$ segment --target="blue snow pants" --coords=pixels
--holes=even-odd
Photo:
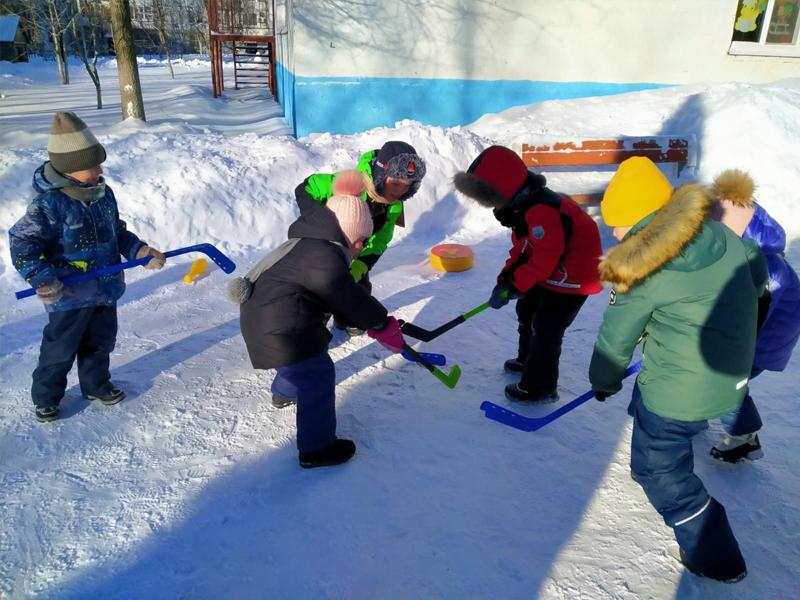
[[[117,318],[116,305],[82,308],[48,313],[49,322],[44,329],[38,364],[33,373],[32,400],[37,407],[57,407],[66,390],[67,378],[77,356],[78,374],[82,395],[101,396],[112,389],[109,370],[110,355],[114,348],[117,331]]]
[[[335,370],[333,362],[326,351],[311,358],[291,366],[278,368],[276,377],[272,385],[272,392],[284,398],[297,400],[297,446],[300,453],[319,451],[333,444],[336,438],[335,389]]]
[[[739,436],[754,433],[760,430],[763,424],[755,404],[748,391],[739,409],[719,418],[725,431],[732,436]],[[751,371],[750,379],[751,381],[763,371],[755,367]]]
[[[673,528],[677,542],[686,554],[693,570],[698,574],[719,580],[734,579],[746,569],[745,562],[730,526],[723,506],[709,495],[699,477],[694,473],[692,439],[705,428],[707,421],[687,422],[660,417],[646,409],[637,385],[631,404],[634,418],[631,451],[631,469],[648,498],[668,526]]]

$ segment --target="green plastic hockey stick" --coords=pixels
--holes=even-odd
[[[404,342],[403,351],[410,355],[420,364],[430,372],[450,389],[454,389],[459,381],[461,374],[461,368],[457,365],[453,366],[449,373],[445,373],[437,367],[433,365],[423,356]]]
[[[412,323],[402,323],[401,328],[403,334],[424,342],[429,342],[470,319],[490,307],[490,303],[487,302],[479,306],[464,314],[459,316],[445,324],[432,331],[427,330]],[[502,296],[507,298],[508,292],[504,292]]]

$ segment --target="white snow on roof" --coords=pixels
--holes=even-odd
[[[9,15],[0,17],[0,42],[13,42],[15,39],[17,30],[19,26],[19,17],[14,15]]]

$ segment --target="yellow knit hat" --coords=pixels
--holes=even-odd
[[[624,227],[633,226],[645,217],[663,207],[669,200],[674,190],[665,176],[650,159],[643,157],[632,157],[621,163],[617,172],[611,180],[601,204],[601,211],[606,225],[613,227]]]

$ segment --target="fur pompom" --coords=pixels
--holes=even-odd
[[[365,174],[355,170],[348,170],[338,174],[333,183],[333,195],[355,196],[359,197],[363,195],[366,190]]]
[[[755,182],[749,174],[743,171],[736,169],[729,169],[717,176],[714,182],[714,191],[718,200],[728,200],[735,205],[739,205],[748,207],[753,205],[756,186]]]
[[[251,297],[253,289],[253,285],[251,281],[245,277],[237,277],[229,282],[226,288],[226,296],[230,302],[241,305],[245,303]]]

